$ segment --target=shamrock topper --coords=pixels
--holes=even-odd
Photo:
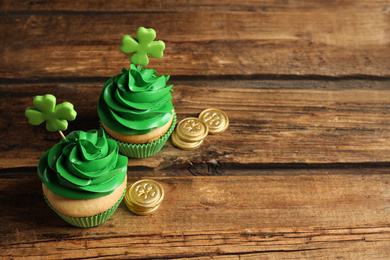
[[[64,102],[60,104],[56,105],[56,97],[50,94],[47,94],[43,96],[36,96],[33,101],[33,105],[36,107],[28,107],[25,112],[26,117],[28,118],[31,125],[38,125],[46,121],[46,129],[52,132],[59,131],[62,137],[65,138],[61,131],[65,131],[68,126],[67,120],[72,121],[75,119],[77,114],[72,104],[68,102]]]
[[[136,32],[138,40],[129,35],[123,35],[122,42],[120,46],[120,50],[124,53],[129,54],[131,53],[130,58],[131,63],[144,66],[148,65],[149,61],[148,54],[155,58],[161,58],[163,55],[163,51],[165,48],[165,44],[162,40],[157,41],[153,41],[156,37],[156,33],[154,29],[147,29],[143,27],[139,27]]]

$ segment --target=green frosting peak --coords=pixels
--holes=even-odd
[[[173,113],[172,96],[171,94],[173,85],[167,85],[166,83],[169,79],[169,75],[156,76],[156,71],[140,67],[138,68],[132,63],[129,70],[123,69],[122,73],[109,79],[105,84],[98,103],[98,114],[103,123],[113,130],[122,134],[135,135],[141,135],[152,131],[154,128],[164,126],[171,118]]]
[[[116,188],[122,184],[127,173],[127,166],[128,158],[118,153],[119,149],[115,141],[110,139],[106,139],[105,135],[103,131],[91,130],[86,132],[80,131],[74,131],[67,135],[66,138],[47,151],[41,158],[38,165],[38,175],[43,183],[54,193],[66,197],[74,199],[89,199],[96,198],[107,195],[113,192]]]

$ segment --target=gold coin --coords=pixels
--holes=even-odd
[[[191,142],[186,142],[180,139],[177,134],[175,129],[175,131],[172,134],[171,138],[172,142],[172,144],[179,148],[183,150],[192,150],[197,148],[202,144],[204,139],[200,140],[201,141]]]
[[[210,108],[205,110],[199,115],[199,119],[207,124],[209,131],[210,134],[216,134],[224,132],[227,129],[229,125],[229,120],[226,114],[222,111],[218,109],[216,109]]]
[[[180,121],[175,130],[178,138],[185,142],[197,142],[202,140],[207,136],[208,132],[208,125],[198,118],[193,117],[189,117],[184,119]]]
[[[138,215],[146,215],[155,212],[160,205],[164,197],[164,191],[162,185],[155,181],[146,179],[144,180],[140,180],[136,182],[127,188],[125,195],[125,202],[130,211]]]
[[[156,212],[159,206],[157,206],[149,210],[143,211],[139,211],[133,208],[130,209],[131,212],[137,215],[141,215],[142,216],[151,214],[155,212],[155,210]]]

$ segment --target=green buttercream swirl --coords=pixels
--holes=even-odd
[[[134,64],[130,64],[130,70],[123,69],[122,73],[109,79],[104,86],[98,102],[98,113],[102,122],[111,129],[119,133],[130,135],[141,135],[152,131],[154,128],[164,126],[171,118],[173,113],[172,96],[171,94],[173,85],[166,85],[170,75],[155,76],[157,71],[140,67],[138,69]]]
[[[112,193],[116,188],[122,184],[127,173],[127,168],[128,158],[118,153],[119,149],[115,141],[110,139],[106,139],[105,135],[103,131],[91,130],[86,132],[80,131],[74,131],[69,134],[60,142],[47,151],[41,158],[38,165],[38,175],[42,182],[54,193],[68,198],[77,199],[89,199],[101,197]]]

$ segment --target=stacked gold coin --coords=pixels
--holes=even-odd
[[[198,148],[203,142],[205,137],[208,135],[208,125],[199,119],[200,118],[190,117],[191,118],[186,118],[179,122],[175,130],[172,134],[172,143],[177,147],[184,150],[190,150]]]
[[[212,134],[216,134],[224,132],[228,127],[229,125],[229,120],[226,114],[222,111],[218,109],[211,108],[205,110],[199,115],[199,119],[207,124],[209,128],[209,133]]]
[[[161,184],[155,181],[146,179],[144,180],[140,180],[129,186],[127,188],[124,199],[127,206],[132,213],[139,215],[147,215],[153,213],[157,210],[161,203],[164,197],[164,190]]]

